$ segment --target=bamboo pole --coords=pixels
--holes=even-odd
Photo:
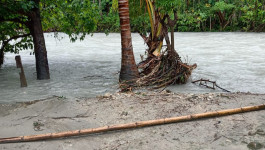
[[[42,140],[60,138],[74,136],[84,135],[103,132],[120,130],[127,129],[146,127],[151,126],[167,124],[180,122],[189,121],[205,118],[208,118],[217,117],[235,114],[248,112],[253,111],[264,110],[265,108],[265,104],[262,105],[250,106],[239,108],[223,110],[211,112],[202,113],[183,116],[178,117],[166,118],[156,120],[152,120],[136,122],[132,123],[124,124],[120,124],[108,126],[102,126],[104,127],[86,129],[70,131],[54,133],[42,134],[36,135],[22,136],[16,137],[0,138],[0,144],[6,143],[25,142]]]

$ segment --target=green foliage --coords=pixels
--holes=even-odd
[[[7,0],[1,0],[0,2],[1,6],[0,13],[2,14],[0,15],[8,18],[12,16],[16,16],[18,14],[13,12],[19,12],[17,11],[23,12],[21,11],[26,12],[27,12],[36,7],[37,7],[37,6],[34,1],[27,1],[19,0],[21,1]]]
[[[260,27],[258,26],[261,25],[265,23],[265,15],[264,4],[261,3],[261,2],[257,2],[251,5],[245,5],[245,6],[240,8],[240,11],[243,12],[239,19],[242,23],[244,25],[243,29],[245,30],[243,31],[247,31],[256,27]]]
[[[115,4],[110,3],[108,6],[111,8],[105,10],[110,10],[107,12],[105,12],[103,11],[102,17],[101,15],[99,18],[97,29],[98,32],[103,32],[107,34],[110,32],[119,32],[120,27],[119,16],[117,9],[118,5],[118,0],[117,2],[117,7],[116,4]],[[102,8],[104,9],[104,7]],[[103,2],[104,4],[104,1]]]
[[[179,7],[179,6],[183,6],[182,3],[186,3],[182,0],[156,0],[155,3],[155,4],[157,8],[161,8],[161,11],[159,12],[164,13],[169,13],[173,10],[181,9]]]
[[[120,23],[119,20],[119,16],[118,12],[112,11],[111,12],[107,14],[105,13],[103,13],[103,17],[100,17],[98,26],[97,27],[97,31],[106,33],[107,35],[110,32],[119,32]]]
[[[151,28],[150,23],[148,17],[148,15],[146,14],[141,14],[143,15],[139,15],[137,18],[131,19],[130,23],[131,25],[131,30],[134,32],[143,33],[141,34],[146,35],[148,31],[149,33]]]
[[[215,4],[211,9],[213,12],[220,11],[222,12],[231,10],[236,7],[234,6],[236,5],[225,3],[227,2],[221,1],[216,2]]]
[[[9,43],[7,43],[4,48],[3,51],[6,52],[19,53],[20,49],[21,50],[33,49],[33,46],[32,37],[27,36],[14,41],[15,42]],[[15,37],[16,36],[26,34],[21,30],[15,30],[15,29],[19,28],[17,24],[4,22],[5,23],[1,23],[0,28],[0,36],[1,42],[0,40],[0,45],[1,45],[5,44],[3,42],[7,40],[11,37]]]
[[[44,31],[48,30],[57,31],[63,32],[69,35],[71,41],[74,41],[78,39],[83,40],[86,35],[92,32],[96,29],[97,21],[97,19],[99,15],[96,5],[91,4],[89,0],[67,0],[47,1],[43,0],[40,5],[41,6],[41,10],[42,22]]]
[[[133,32],[137,32],[145,34],[148,32],[150,32],[151,27],[148,14],[147,11],[147,9],[145,9],[146,4],[145,0],[131,0],[129,1],[130,9],[130,19],[131,29]]]
[[[21,15],[21,14],[26,13],[30,11],[30,9],[37,7],[34,2],[31,1],[27,2],[19,1],[4,0],[0,1],[0,24],[0,50],[4,52],[20,53],[19,52],[20,50],[31,49],[33,48],[32,39],[31,37],[23,37],[19,39],[15,38],[16,37],[26,34],[29,30],[23,28],[26,26],[19,22],[25,22],[29,19],[28,18]],[[9,41],[12,37],[16,41],[9,42]],[[17,22],[13,22],[14,19]],[[19,12],[20,13],[15,13],[15,12]]]
[[[118,0],[112,0],[112,9],[114,12],[118,12]]]
[[[196,30],[198,26],[199,17],[197,13],[193,12],[188,12],[184,14],[179,14],[178,17],[179,17],[178,22],[178,30],[186,32],[191,30],[196,31]]]
[[[1,32],[0,40],[1,48],[5,52],[10,52],[17,53],[21,50],[28,49],[32,49],[33,45],[32,38],[31,36],[27,37],[17,38],[25,34],[29,34],[29,30],[27,25],[30,20],[30,12],[34,9],[40,9],[43,29],[46,32],[53,31],[66,33],[69,37],[72,42],[78,39],[83,40],[86,35],[94,31],[97,27],[99,13],[96,5],[91,4],[90,0],[40,0],[38,4],[38,0],[0,0],[0,34]],[[16,40],[14,42],[11,40]]]
[[[265,22],[265,2],[261,0],[218,0],[220,1],[212,0],[202,0],[198,1],[194,0],[154,0],[156,9],[160,8],[160,13],[164,14],[166,13],[173,17],[173,11],[177,11],[178,17],[178,23],[175,29],[177,31],[244,31],[265,31],[265,27],[261,28]],[[146,8],[145,9],[146,1],[144,0],[130,0],[130,15],[132,31],[135,32],[139,32],[143,33],[150,32],[150,26]],[[110,27],[108,31],[113,32],[119,31],[119,26],[114,26],[112,25],[118,23],[118,21],[114,21],[109,14],[105,13],[105,15],[103,10],[107,8],[102,8],[103,14],[102,18],[108,18],[102,20],[103,22],[99,21],[98,25],[100,26],[104,23],[104,28],[108,28],[109,23]],[[112,9],[117,11],[117,0],[112,0]],[[102,0],[104,4],[106,0]],[[101,27],[99,31],[103,31]],[[114,14],[112,17],[116,17]]]

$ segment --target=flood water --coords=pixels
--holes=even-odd
[[[15,59],[15,54],[6,53],[5,58],[5,63],[2,69],[0,69],[0,102],[11,102],[26,101],[46,98],[55,95],[69,98],[78,97],[94,97],[105,93],[118,91],[118,74],[120,67],[121,56],[120,35],[116,33],[106,35],[102,33],[97,33],[92,36],[87,36],[84,41],[78,41],[74,43],[69,42],[68,37],[63,34],[59,34],[64,38],[60,40],[54,38],[53,33],[45,34],[51,78],[50,80],[36,80],[35,60],[34,56],[29,54],[33,51],[29,50],[20,52],[28,84],[27,88],[20,88],[19,73],[20,70],[16,68]],[[218,85],[228,90],[235,92],[239,91],[242,92],[265,93],[265,33],[175,33],[175,46],[183,61],[187,61],[191,63],[197,63],[197,69],[193,71],[190,81],[184,85],[176,85],[168,87],[171,91],[178,92],[190,92],[194,93],[203,92],[223,92],[220,90],[213,90],[200,87],[191,83],[191,80],[196,80],[202,78],[217,81]],[[135,57],[138,63],[140,60],[140,54],[144,54],[145,48],[144,42],[138,34],[132,34]]]

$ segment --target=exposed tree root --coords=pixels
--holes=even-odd
[[[167,51],[163,53],[162,54],[162,55],[155,57],[156,56],[150,57],[149,57],[145,60],[139,63],[138,68],[140,70],[141,70],[140,74],[140,78],[139,78],[133,82],[128,83],[124,82],[120,84],[122,91],[130,91],[134,88],[146,86],[150,86],[154,89],[162,88],[170,85],[177,84],[185,84],[190,76],[192,72],[192,70],[196,68],[197,66],[196,64],[190,65],[181,61],[180,57],[172,57],[172,55],[169,55]],[[130,84],[133,83],[135,84]]]
[[[141,65],[138,66],[138,68],[143,70],[140,72],[141,77],[136,81],[137,86],[153,86],[154,89],[159,88],[174,84],[182,84],[186,83],[191,74],[192,70],[196,68],[197,66],[196,64],[192,65],[188,65],[187,63],[183,63],[180,58],[181,57],[172,57],[173,56],[167,53],[161,53],[163,54],[157,57],[149,58],[146,59],[151,59],[148,62],[140,63]]]

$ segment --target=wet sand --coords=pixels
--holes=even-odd
[[[260,94],[242,93],[217,93],[195,94],[183,94],[163,92],[164,93],[150,92],[139,92],[137,93],[123,93],[107,94],[93,98],[71,98],[54,96],[47,99],[38,100],[29,102],[8,104],[6,103],[0,104],[0,138],[47,133],[101,127],[101,126],[117,124],[179,116],[247,106],[265,104],[265,95]],[[0,150],[7,150],[17,149],[42,150],[52,149],[57,150],[66,150],[87,149],[91,150],[112,149],[133,149],[137,150],[142,149],[196,149],[212,149],[221,150],[226,149],[233,150],[247,150],[250,148],[265,149],[265,110],[260,111],[252,112],[228,116],[178,123],[142,128],[111,132],[52,140],[22,143],[18,143],[0,144]]]

